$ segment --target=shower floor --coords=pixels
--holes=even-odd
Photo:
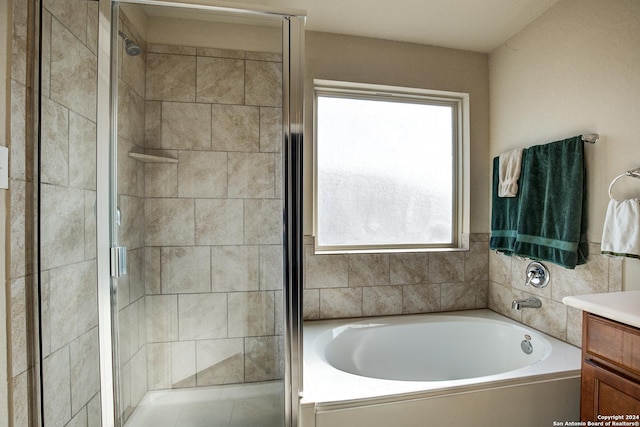
[[[125,427],[172,427],[176,426],[187,427],[280,427],[284,425],[283,382],[264,383],[230,385],[168,390],[150,391],[143,398],[125,425]]]

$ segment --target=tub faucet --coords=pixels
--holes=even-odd
[[[541,300],[535,297],[530,297],[530,298],[515,300],[512,301],[512,309],[517,310],[519,310],[523,308],[539,308],[543,305],[542,304]]]

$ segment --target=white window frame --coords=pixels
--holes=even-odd
[[[469,130],[469,94],[465,93],[381,85],[315,79],[314,84],[313,111],[313,233],[315,237],[315,253],[378,253],[401,252],[441,252],[461,250],[468,250],[469,246],[468,236],[470,211],[469,206],[470,193],[469,162],[470,155]],[[454,110],[453,125],[453,171],[452,244],[403,244],[381,245],[342,245],[336,246],[318,245],[318,200],[317,123],[318,97],[322,95],[358,99],[372,99],[417,102],[435,105],[445,105],[452,106]]]

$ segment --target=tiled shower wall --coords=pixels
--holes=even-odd
[[[158,45],[149,45],[147,51],[145,121],[145,153],[174,158],[178,163],[146,163],[144,167],[144,231],[144,268],[148,366],[147,379],[149,389],[156,389],[271,380],[283,377],[282,344],[282,273],[281,164],[280,160],[282,57],[276,54]]]
[[[481,308],[486,308],[489,276],[488,259],[488,234],[470,234],[469,239],[469,251],[432,253],[425,252],[381,254],[314,254],[312,236],[305,236],[305,270],[304,315],[305,320],[422,313]]]
[[[42,289],[41,304],[42,363],[44,396],[43,405],[47,425],[100,425],[96,296],[95,221],[93,213],[95,187],[97,4],[89,1],[45,1],[42,19],[42,71],[40,92],[42,133],[41,165],[41,253],[40,264]],[[29,413],[31,399],[38,394],[29,380],[29,369],[33,368],[34,323],[33,302],[36,286],[32,260],[34,235],[33,211],[34,151],[30,117],[32,90],[31,72],[33,64],[27,59],[29,46],[33,47],[32,30],[34,11],[30,2],[14,1],[11,85],[11,133],[10,186],[11,200],[10,225],[11,341],[11,366],[12,426],[26,426],[35,424]]]
[[[127,275],[117,278],[118,328],[118,341],[119,349],[121,404],[120,410],[124,420],[128,418],[148,389],[147,384],[147,370],[144,265],[144,165],[128,156],[128,152],[142,152],[144,148],[145,84],[146,65],[145,40],[130,22],[124,12],[120,10],[119,29],[139,44],[144,51],[138,56],[129,56],[124,51],[124,40],[118,38],[118,166],[118,207],[121,212],[121,223],[118,229],[118,244],[127,248]]]

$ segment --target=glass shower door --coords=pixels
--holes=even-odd
[[[283,59],[283,25],[290,24],[280,16],[236,14],[223,11],[118,3],[112,15],[112,85],[116,122],[112,150],[115,180],[112,186],[112,246],[126,247],[126,274],[113,279],[114,320],[118,415],[124,426],[237,425],[272,427],[294,425],[285,410],[286,396],[292,396],[287,361],[291,359],[291,346],[286,344],[285,299],[291,300],[285,281],[285,249],[283,237],[289,235],[283,223],[284,199],[283,161],[288,102],[283,103],[283,83],[288,80],[288,57]]]

